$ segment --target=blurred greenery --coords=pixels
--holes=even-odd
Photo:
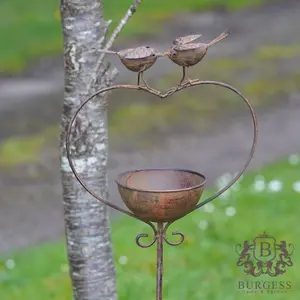
[[[292,257],[294,266],[288,268],[286,273],[275,278],[264,276],[256,278],[246,276],[240,268],[236,266],[237,256],[235,249],[236,244],[242,244],[244,240],[252,240],[259,234],[266,232],[276,238],[277,242],[283,240],[293,244],[296,250],[300,248],[300,227],[297,226],[300,212],[299,194],[300,190],[299,171],[299,156],[294,156],[292,160],[284,159],[247,175],[231,189],[227,197],[219,198],[209,205],[172,225],[168,234],[172,240],[171,232],[179,230],[187,236],[184,243],[177,247],[165,246],[164,299],[180,300],[184,299],[195,300],[203,299],[212,300],[248,299],[248,295],[241,293],[237,287],[238,280],[291,281],[292,289],[286,294],[255,294],[258,299],[283,299],[298,300],[300,296],[300,273],[297,266],[299,252],[295,251]],[[64,242],[59,241],[34,247],[19,253],[2,256],[0,263],[0,299],[19,300],[71,300],[71,291]],[[134,241],[137,234],[151,232],[148,226],[126,217],[117,219],[112,225],[112,235],[117,272],[119,300],[132,299],[151,300],[155,298],[155,247],[144,249],[139,248]],[[261,188],[262,181],[266,183],[266,189],[254,189],[254,183]],[[297,190],[294,183],[298,184]]]
[[[61,26],[60,21],[59,1],[55,0],[42,1],[34,0],[27,1],[19,0],[2,0],[0,3],[0,34],[1,38],[0,57],[0,70],[7,73],[20,72],[33,60],[39,57],[56,54],[62,50]],[[219,7],[231,10],[260,3],[265,0],[229,0],[225,1],[221,0],[195,0],[177,1],[167,0],[163,1],[159,0],[152,0],[150,1],[144,1],[140,7],[138,12],[129,22],[120,37],[122,39],[134,35],[141,35],[155,33],[159,27],[162,21],[166,20],[171,17],[174,13],[186,11],[195,11]],[[106,19],[113,19],[112,29],[124,14],[133,0],[103,0]]]
[[[0,144],[0,167],[12,167],[26,163],[32,163],[38,161],[40,157],[41,151],[51,143],[58,143],[59,130],[59,126],[50,126],[40,133],[35,135],[28,136],[22,137],[12,137],[6,140]]]

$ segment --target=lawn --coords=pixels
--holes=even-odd
[[[170,231],[180,230],[186,235],[186,241],[178,247],[165,246],[164,300],[198,300],[202,299],[217,300],[249,299],[250,295],[243,294],[237,287],[238,280],[281,281],[290,281],[292,287],[287,294],[259,294],[254,296],[260,299],[281,299],[298,300],[300,296],[300,273],[297,262],[300,257],[297,250],[300,246],[300,229],[298,225],[300,212],[300,203],[299,156],[294,155],[252,173],[248,172],[227,194],[170,227]],[[63,241],[58,242],[38,246],[19,253],[7,255],[0,262],[0,299],[19,300],[71,300],[71,291]],[[136,299],[151,300],[155,299],[155,248],[141,249],[134,242],[136,235],[145,232],[151,234],[149,228],[131,219],[124,217],[113,222],[112,230],[119,296],[120,300]],[[238,257],[235,251],[236,244],[242,244],[246,240],[252,241],[257,235],[266,232],[276,238],[277,242],[284,240],[295,245],[295,253],[291,256],[295,266],[288,267],[286,273],[277,277],[262,276],[255,279],[244,274],[236,264]],[[222,184],[229,179],[230,175],[226,174],[217,180],[217,184]]]
[[[39,57],[56,54],[62,50],[62,43],[59,7],[59,0],[40,1],[36,0],[25,1],[21,0],[2,0],[0,3],[0,34],[1,38],[0,57],[0,70],[7,73],[20,72],[33,60]],[[261,3],[264,0],[229,0],[225,1],[221,0],[193,0],[179,1],[167,0],[163,1],[159,0],[144,0],[144,2],[140,7],[138,12],[128,24],[121,36],[121,38],[139,34],[156,33],[162,21],[170,17],[175,13],[183,11],[195,11],[217,7],[224,7],[230,9],[235,9],[249,5]],[[106,19],[113,19],[113,27],[116,23],[125,12],[133,0],[103,0]]]

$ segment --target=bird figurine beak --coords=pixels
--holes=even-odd
[[[156,53],[156,56],[159,57],[164,57],[165,55],[165,53]]]

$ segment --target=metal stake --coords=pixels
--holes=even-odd
[[[253,108],[249,101],[235,88],[225,83],[213,81],[206,81],[194,80],[172,88],[163,93],[157,90],[139,85],[139,81],[143,74],[138,74],[138,85],[116,85],[104,88],[95,93],[82,103],[71,120],[66,133],[66,147],[68,160],[73,173],[83,188],[92,196],[103,203],[129,216],[148,224],[152,229],[154,234],[152,239],[148,244],[141,243],[140,239],[148,236],[148,234],[139,234],[136,238],[137,245],[143,248],[149,248],[157,241],[157,259],[156,282],[156,300],[162,300],[163,260],[163,241],[172,246],[179,246],[184,240],[184,235],[180,232],[172,232],[172,235],[179,236],[180,240],[177,242],[172,242],[167,239],[166,233],[170,225],[174,222],[186,216],[219,196],[231,187],[242,175],[248,166],[253,156],[257,141],[257,119]],[[198,203],[202,194],[206,180],[204,175],[194,171],[175,169],[155,169],[133,170],[121,173],[116,181],[122,200],[131,211],[125,210],[105,200],[90,189],[77,172],[72,161],[70,151],[70,138],[72,126],[75,122],[76,117],[82,108],[97,95],[113,90],[122,89],[128,89],[142,91],[164,99],[184,89],[191,87],[201,85],[213,85],[222,87],[230,90],[242,98],[251,113],[254,129],[252,146],[247,160],[242,168],[228,184],[213,195],[202,202]],[[175,178],[175,185],[174,189],[170,190],[168,180],[164,188],[163,183],[165,177],[160,176],[163,172],[167,172],[171,178]],[[159,189],[152,187],[158,182]],[[158,223],[156,228],[152,222]],[[141,188],[138,186],[143,182]],[[139,173],[144,175],[140,177]]]
[[[158,225],[158,229],[157,248],[157,265],[156,284],[156,300],[162,300],[162,290],[163,270],[163,244],[164,238],[163,240],[164,232],[163,223],[157,223]]]

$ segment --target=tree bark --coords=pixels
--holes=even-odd
[[[108,24],[103,17],[102,0],[61,0],[61,10],[64,44],[65,90],[62,120],[61,149],[61,170],[63,189],[63,201],[67,247],[74,298],[78,300],[112,300],[117,299],[116,291],[115,272],[111,243],[110,230],[107,207],[90,196],[80,185],[71,172],[66,155],[65,144],[65,134],[70,120],[81,103],[97,89],[107,86],[111,83],[113,77],[106,62],[101,63],[99,80],[93,81],[94,77],[99,76],[99,70],[94,69],[100,54],[96,51],[103,46],[104,37],[107,31]],[[93,190],[106,200],[108,195],[107,182],[107,103],[106,96],[102,95],[88,104],[86,108],[78,117],[71,135],[71,152],[75,167],[79,174],[89,185]]]

